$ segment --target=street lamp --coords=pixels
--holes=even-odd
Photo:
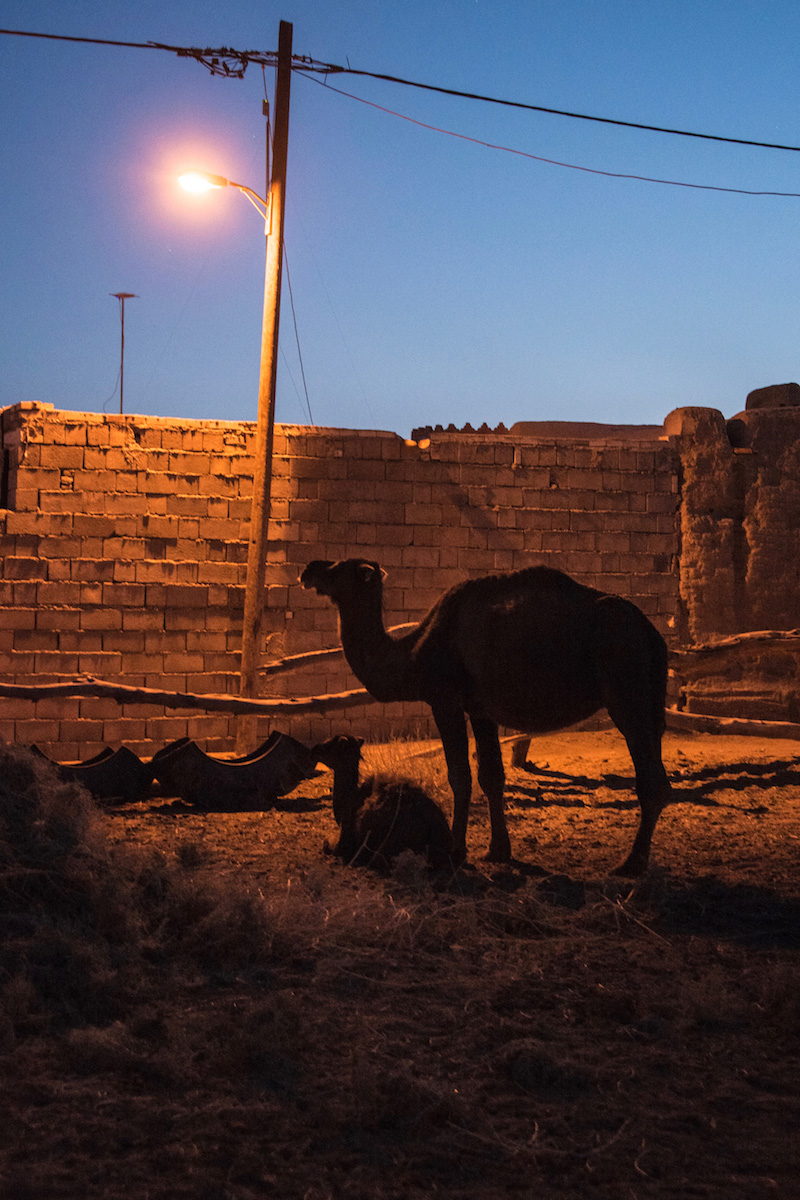
[[[178,178],[182,187],[189,192],[197,194],[202,194],[210,190],[229,186],[230,181],[222,176],[198,170],[191,170],[182,173]]]
[[[247,186],[229,180],[225,177],[194,169],[182,173],[177,179],[185,190],[193,194],[203,194],[211,190],[232,187],[243,193],[257,210],[263,219],[268,223],[269,203]]]
[[[280,297],[283,253],[283,232],[292,50],[292,24],[280,21],[275,100],[275,125],[272,152],[272,169],[268,200],[263,199],[251,189],[220,176],[196,170],[184,172],[180,183],[190,191],[202,193],[216,188],[233,187],[246,196],[265,221],[267,240],[255,456],[243,623],[240,674],[240,695],[253,697],[257,695],[261,629],[264,600],[270,510]],[[239,717],[237,724],[237,749],[244,749],[255,729],[255,716]]]
[[[125,327],[125,303],[126,299],[135,298],[139,298],[133,293],[120,292],[111,294],[118,299],[120,307],[121,337],[120,368],[119,374],[120,386],[120,414],[123,414],[124,372]]]

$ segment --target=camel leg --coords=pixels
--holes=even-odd
[[[472,784],[469,756],[469,746],[465,714],[461,709],[442,706],[432,706],[433,715],[441,738],[447,765],[449,783],[453,794],[452,857],[455,864],[466,861],[466,839]]]
[[[643,874],[648,865],[652,837],[659,815],[671,797],[671,789],[661,756],[660,739],[653,730],[627,729],[616,718],[612,716],[626,740],[636,772],[636,789],[641,811],[640,824],[630,854],[614,873],[624,876],[633,877]]]
[[[614,873],[625,876],[639,876],[647,869],[652,838],[659,815],[671,797],[671,789],[662,759],[661,742],[665,726],[664,709],[666,682],[666,650],[648,634],[646,626],[630,621],[630,608],[625,601],[607,602],[602,612],[602,637],[597,656],[601,674],[603,700],[614,723],[625,738],[635,770],[637,796],[640,807],[640,823],[630,854]]]
[[[504,810],[504,796],[505,776],[497,725],[489,719],[470,717],[475,739],[478,761],[478,782],[488,801],[491,826],[491,838],[487,857],[490,862],[509,862],[512,855]]]

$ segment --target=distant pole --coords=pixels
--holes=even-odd
[[[135,294],[129,293],[121,292],[112,294],[117,298],[120,304],[121,334],[120,380],[120,414],[123,413],[124,370],[124,358],[125,336],[124,328],[125,314],[125,300],[131,298],[138,298]]]
[[[275,97],[275,118],[271,179],[268,198],[268,220],[257,426],[244,608],[240,676],[240,695],[256,697],[258,690],[258,673],[265,586],[270,512],[279,319],[282,267],[291,70],[292,66],[292,24],[280,21]],[[237,726],[237,745],[242,746],[254,724],[254,718],[240,720]]]

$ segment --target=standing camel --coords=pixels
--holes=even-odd
[[[301,575],[302,586],[329,598],[338,608],[342,647],[351,669],[371,695],[379,702],[421,700],[430,705],[443,745],[454,803],[452,834],[454,859],[463,862],[472,786],[466,720],[469,716],[476,743],[479,784],[488,799],[491,824],[489,860],[506,862],[512,857],[503,804],[505,780],[498,731],[500,725],[526,733],[543,733],[573,725],[605,707],[626,740],[634,766],[641,817],[632,850],[616,873],[633,876],[646,870],[653,830],[671,791],[661,757],[667,674],[667,650],[663,638],[640,610],[628,600],[582,585],[556,569],[537,567],[470,580],[448,589],[413,631],[394,639],[385,630],[382,608],[383,571],[376,562],[352,559],[335,562],[317,560],[309,563]]]

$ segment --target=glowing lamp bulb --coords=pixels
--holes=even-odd
[[[192,170],[181,174],[178,178],[181,185],[186,191],[195,194],[202,194],[210,190],[228,186],[228,180],[221,176],[197,170]]]

